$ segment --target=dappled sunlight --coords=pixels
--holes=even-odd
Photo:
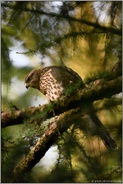
[[[5,183],[68,183],[109,182],[120,182],[122,173],[121,162],[122,144],[122,93],[120,81],[121,81],[122,70],[121,66],[122,56],[122,2],[118,1],[103,2],[75,1],[54,1],[50,2],[46,1],[24,1],[20,2],[4,1],[1,4],[1,17],[2,21],[1,42],[1,68],[2,90],[1,103],[2,111],[1,115],[2,133],[2,182]],[[81,89],[75,84],[82,78],[86,86],[82,82]],[[110,150],[112,143],[119,146],[117,150]],[[53,65],[58,66],[55,70],[44,68]],[[34,69],[39,72],[34,72],[35,76],[29,73]],[[73,70],[62,68],[65,65]],[[54,96],[58,98],[54,103]],[[67,92],[71,91],[72,96]],[[46,97],[51,97],[49,101]],[[25,87],[33,87],[28,89]]]

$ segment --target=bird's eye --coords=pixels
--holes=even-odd
[[[27,78],[27,82],[29,82],[31,80],[32,76],[30,76]]]
[[[28,80],[30,81],[31,80],[31,76],[27,78],[29,79]]]

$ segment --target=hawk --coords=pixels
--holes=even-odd
[[[42,93],[49,99],[47,100],[53,101],[57,100],[63,96],[66,95],[71,94],[75,94],[80,89],[82,89],[86,87],[83,81],[79,75],[74,71],[70,68],[63,66],[50,66],[42,69],[34,69],[26,76],[25,80],[25,84],[26,88],[32,87],[37,89]],[[108,131],[101,122],[97,116],[93,109],[93,104],[92,106],[91,102],[88,108],[91,110],[89,110],[87,115],[88,115],[90,122],[90,127],[93,129],[91,130],[96,129],[98,135],[102,140],[107,148],[110,149],[117,149],[117,146],[115,142]]]

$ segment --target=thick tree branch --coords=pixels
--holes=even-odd
[[[21,182],[22,178],[36,165],[45,154],[48,149],[56,142],[59,135],[60,135],[69,128],[72,123],[77,120],[78,122],[79,117],[77,117],[81,114],[81,110],[79,108],[75,108],[77,109],[70,110],[62,114],[55,120],[50,124],[50,126],[46,132],[42,135],[40,139],[36,144],[30,151],[26,157],[17,165],[14,171],[14,176],[15,174],[14,181],[15,182]]]
[[[25,109],[9,112],[2,112],[1,120],[2,126],[3,127],[19,124],[21,124],[26,121],[25,120],[32,124],[35,120],[39,123],[40,123],[46,119],[52,117],[55,111],[55,115],[59,115],[59,114],[71,109],[79,106],[79,104],[83,104],[88,102],[92,102],[96,100],[102,99],[106,97],[109,97],[116,94],[120,93],[122,90],[122,76],[121,76],[109,81],[98,80],[100,81],[95,82],[95,83],[91,88],[87,88],[80,90],[78,94],[76,94],[76,96],[65,99],[62,99],[55,103],[51,103],[41,106],[37,107],[33,107]]]

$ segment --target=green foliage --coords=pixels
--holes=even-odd
[[[23,1],[3,1],[1,4],[2,29],[1,42],[1,60],[2,82],[2,111],[12,110],[34,106],[44,103],[44,98],[39,93],[33,90],[25,91],[24,78],[31,69],[49,65],[61,65],[65,64],[75,70],[84,80],[90,87],[92,82],[99,79],[110,80],[106,70],[111,68],[112,76],[113,74],[112,66],[118,61],[121,61],[122,52],[121,21],[121,7],[122,2],[118,1],[106,2],[87,2],[83,1],[67,2],[59,2],[60,4],[56,5],[52,2]],[[117,94],[113,97],[95,102],[95,109],[103,123],[108,127],[111,134],[118,143],[119,149],[115,152],[111,152],[105,149],[100,142],[93,138],[86,137],[81,130],[73,126],[59,138],[56,142],[58,150],[59,156],[54,165],[46,171],[46,168],[41,165],[35,166],[28,176],[24,177],[22,182],[41,182],[90,182],[101,182],[112,181],[121,182],[121,155],[122,151],[121,142],[121,121],[122,117],[121,112],[122,108],[121,99]],[[18,125],[5,128],[2,133],[2,182],[12,182],[13,178],[13,169],[35,144],[38,139],[45,131],[47,126],[34,125],[26,124],[22,125]],[[18,66],[15,65],[14,61],[10,56],[11,51],[15,51],[15,56],[20,55],[20,59],[17,61]],[[22,61],[22,56],[27,56],[30,62]],[[101,19],[102,15],[107,18]],[[122,75],[121,72],[116,76]],[[18,42],[21,47],[18,46]]]

